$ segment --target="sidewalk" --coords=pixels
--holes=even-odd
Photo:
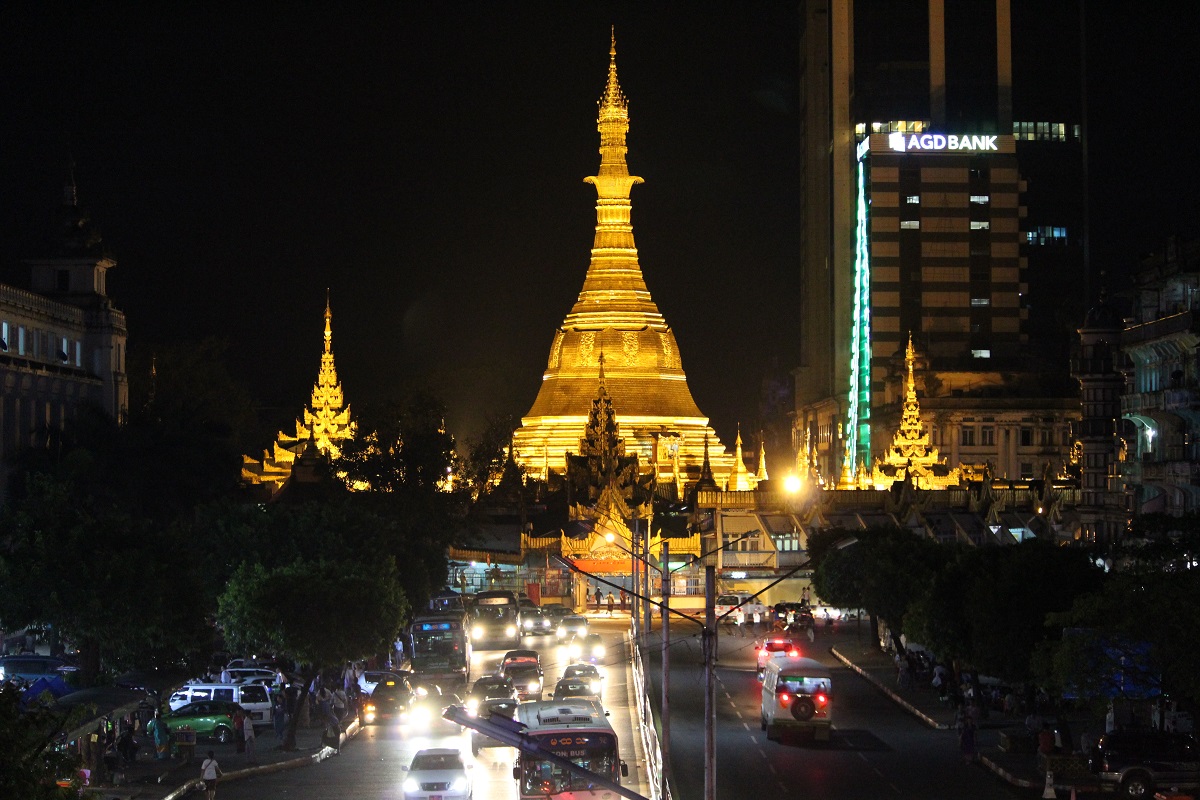
[[[267,728],[258,733],[255,763],[250,763],[247,754],[237,754],[235,744],[222,745],[212,741],[199,741],[193,759],[189,762],[176,757],[161,761],[155,760],[152,746],[144,742],[139,751],[136,764],[118,770],[119,784],[87,787],[85,796],[98,800],[174,800],[204,789],[200,778],[200,768],[208,750],[212,750],[224,773],[221,783],[248,778],[257,775],[313,765],[335,754],[336,750],[322,743],[322,727],[298,728],[296,732],[296,751],[281,751],[273,730]],[[360,730],[358,720],[353,720],[342,735],[343,745]]]
[[[872,683],[899,705],[931,728],[952,731],[954,727],[955,708],[939,700],[936,690],[929,686],[897,687],[896,670],[891,657],[871,643],[842,638],[829,651],[838,659]],[[980,763],[1013,786],[1032,789],[1044,789],[1047,778],[1035,752],[1011,752],[1001,748],[1001,742],[1008,730],[1023,730],[1023,720],[991,712],[988,718],[980,721],[977,738]],[[1071,783],[1071,775],[1060,772],[1054,776],[1054,787],[1066,795],[1074,789],[1095,791],[1096,782],[1083,775]],[[1097,722],[1084,715],[1072,713],[1065,716],[1075,737],[1087,729],[1094,728]]]

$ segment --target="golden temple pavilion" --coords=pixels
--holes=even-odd
[[[328,295],[325,311],[324,346],[317,381],[314,385],[310,405],[303,410],[303,416],[295,421],[295,435],[279,431],[271,452],[264,451],[261,462],[246,455],[243,459],[242,480],[247,484],[266,486],[272,495],[281,489],[290,476],[297,457],[303,454],[310,445],[328,459],[340,456],[340,445],[355,435],[357,425],[351,420],[349,404],[345,404],[342,386],[337,376],[332,345],[331,310]]]
[[[735,465],[691,396],[675,336],[651,297],[642,274],[632,230],[630,189],[643,180],[628,173],[626,138],[629,126],[628,102],[617,81],[615,38],[610,53],[607,83],[599,103],[600,165],[597,175],[585,178],[597,191],[595,236],[590,262],[578,300],[555,333],[538,395],[514,437],[515,457],[529,475],[546,480],[550,473],[565,474],[567,453],[575,450],[584,434],[595,388],[600,356],[604,354],[607,391],[620,411],[620,422],[628,445],[655,471],[659,488],[673,487],[677,496],[700,477],[706,435],[712,442],[711,465],[717,481],[723,486]]]

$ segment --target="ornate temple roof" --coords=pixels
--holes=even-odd
[[[518,457],[530,472],[565,469],[564,453],[577,445],[590,408],[600,354],[605,353],[606,390],[616,400],[628,437],[638,440],[643,450],[652,434],[682,437],[679,454],[680,470],[690,470],[692,482],[698,475],[704,434],[714,438],[714,468],[722,478],[733,465],[690,394],[675,337],[651,297],[642,274],[632,228],[630,190],[643,179],[629,174],[626,158],[629,122],[628,103],[617,78],[615,38],[610,48],[607,83],[597,106],[601,162],[597,174],[583,179],[594,186],[597,194],[595,234],[588,269],[577,301],[554,334],[540,389],[515,438]],[[658,469],[671,471],[668,458],[658,458]]]

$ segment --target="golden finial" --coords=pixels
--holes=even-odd
[[[325,314],[324,344],[326,353],[331,353],[331,316],[330,291],[327,286],[327,300]]]
[[[627,117],[627,100],[620,88],[617,75],[615,40],[615,26],[613,26],[611,35],[610,60],[607,83],[604,93],[598,104],[600,108],[600,118]]]

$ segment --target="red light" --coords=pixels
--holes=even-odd
[[[799,657],[801,653],[797,650],[794,649],[788,652],[788,657]]]
[[[819,694],[815,696],[817,704],[822,706],[826,704],[828,698],[823,694]]]
[[[786,707],[790,703],[791,699],[790,695],[786,693],[781,693],[779,696],[779,700],[781,705]]]

